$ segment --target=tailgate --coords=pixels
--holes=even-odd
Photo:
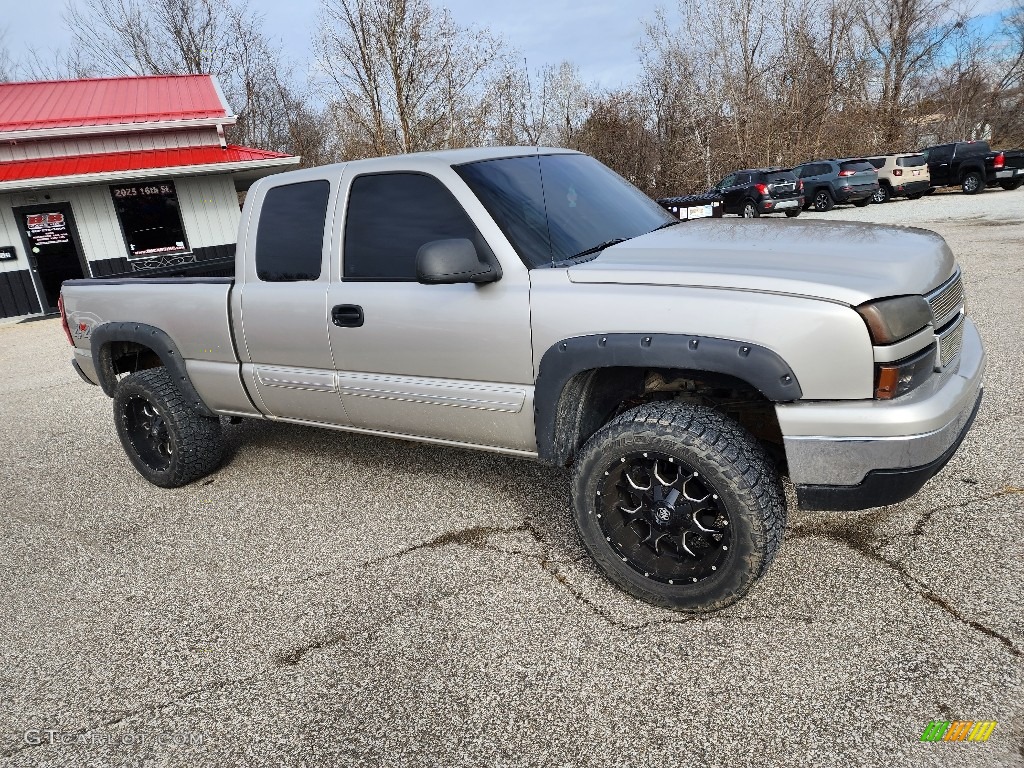
[[[790,199],[799,197],[801,193],[798,188],[799,185],[796,176],[790,172],[770,172],[765,174],[766,183],[770,197],[774,199]]]

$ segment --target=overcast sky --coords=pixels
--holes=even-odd
[[[643,18],[653,16],[658,0],[640,0],[630,3],[595,0],[589,3],[570,0],[522,0],[518,2],[485,4],[477,0],[449,0],[435,3],[449,8],[457,21],[463,26],[476,25],[489,27],[525,56],[531,71],[546,63],[557,63],[565,58],[578,64],[585,80],[611,88],[630,82],[638,70],[635,46],[641,35]],[[6,44],[17,59],[33,45],[42,53],[68,45],[70,33],[61,20],[65,0],[0,0],[0,28],[6,27]],[[299,63],[308,59],[319,0],[250,0],[250,7],[265,15],[268,34],[279,39],[287,54]]]
[[[513,2],[484,4],[477,0],[434,0],[435,4],[448,7],[460,25],[488,26],[524,56],[531,72],[548,63],[554,64],[566,59],[579,65],[584,81],[611,88],[630,83],[638,72],[636,45],[641,38],[643,20],[651,18],[659,5],[673,7],[675,0],[636,0],[632,3],[599,0],[583,3],[578,0],[520,0]],[[16,59],[28,48],[35,46],[43,53],[68,45],[70,33],[61,20],[65,0],[0,0],[0,28],[6,27],[6,42]],[[279,40],[288,56],[299,64],[308,60],[319,0],[250,0],[250,7],[265,15],[267,33]],[[976,13],[987,14],[1011,5],[1013,0],[976,0]],[[708,0],[709,9],[714,7],[714,0]]]

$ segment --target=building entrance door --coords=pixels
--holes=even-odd
[[[33,281],[43,305],[43,311],[56,311],[61,285],[66,280],[83,278],[86,273],[71,208],[66,202],[47,205],[15,208],[14,213],[19,225],[27,254]]]

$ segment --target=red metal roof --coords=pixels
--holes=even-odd
[[[216,146],[181,148],[83,155],[4,162],[0,162],[0,183],[36,179],[145,170],[249,162],[292,157],[288,155],[229,144],[226,150]]]
[[[11,83],[0,83],[0,132],[70,127],[133,124],[174,120],[229,118],[211,75],[163,75],[154,76]]]

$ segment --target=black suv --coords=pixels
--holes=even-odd
[[[871,163],[863,159],[835,159],[803,163],[792,170],[804,183],[805,207],[821,212],[831,210],[836,203],[852,203],[859,207],[868,205],[879,186],[877,172]]]
[[[789,217],[798,216],[803,208],[802,184],[791,171],[780,169],[745,169],[728,174],[709,192],[722,195],[724,212],[735,214],[748,218],[756,218],[763,214],[783,212]]]

